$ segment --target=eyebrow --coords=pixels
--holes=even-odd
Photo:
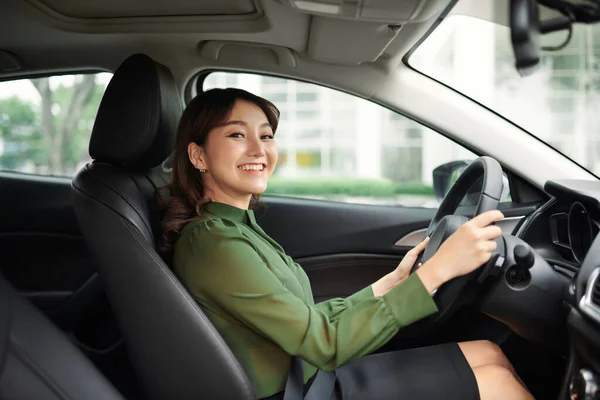
[[[229,121],[221,125],[223,127],[233,125],[238,125],[247,127],[248,125],[246,122],[238,120],[232,120],[234,121]],[[271,124],[267,122],[260,125],[261,129],[263,127],[267,127],[272,128]]]

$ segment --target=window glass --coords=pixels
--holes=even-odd
[[[541,51],[539,68],[529,76],[520,76],[515,67],[515,58],[511,43],[511,36],[509,27],[478,18],[460,14],[462,9],[476,10],[479,15],[493,15],[497,10],[497,2],[493,0],[460,0],[456,7],[424,41],[409,58],[409,64],[416,69],[497,112],[572,159],[596,175],[600,175],[600,154],[595,144],[600,139],[600,120],[597,115],[600,105],[600,24],[573,24],[572,38],[565,47],[556,51]],[[567,31],[558,31],[538,37],[541,46],[556,46],[566,41]]]
[[[71,176],[89,160],[88,145],[98,107],[106,86],[112,75],[108,73],[65,75],[0,82],[0,170],[45,175]]]
[[[209,74],[204,82],[204,90],[219,87],[238,87],[269,99],[283,112],[275,138],[279,149],[279,162],[265,194],[297,196],[336,201],[371,204],[437,207],[440,203],[434,194],[432,172],[437,166],[451,161],[475,159],[476,155],[436,132],[395,112],[361,98],[320,86],[287,79],[250,74],[217,72]]]

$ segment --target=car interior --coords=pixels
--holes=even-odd
[[[0,399],[256,399],[255,391],[232,352],[170,268],[170,259],[157,251],[164,185],[169,182],[170,160],[180,115],[192,97],[221,81],[225,86],[246,79],[251,90],[257,76],[273,88],[283,78],[292,87],[313,87],[335,105],[320,112],[332,113],[350,97],[365,109],[404,120],[440,137],[431,156],[417,159],[436,168],[418,173],[431,180],[431,203],[408,203],[421,192],[401,198],[402,205],[363,201],[376,186],[368,187],[348,201],[315,196],[277,194],[287,187],[274,181],[273,192],[263,195],[255,211],[260,225],[303,267],[310,279],[316,301],[351,295],[394,269],[405,254],[425,236],[431,237],[423,262],[467,219],[496,207],[505,214],[495,256],[473,274],[451,281],[434,294],[439,312],[402,330],[378,353],[448,342],[482,339],[498,343],[536,399],[594,399],[600,384],[600,238],[600,182],[594,172],[486,105],[419,71],[408,61],[451,14],[465,15],[512,29],[513,68],[523,75],[530,74],[541,57],[535,35],[600,21],[600,2],[559,0],[402,0],[398,1],[262,0],[177,1],[6,0],[0,3],[0,189],[0,249],[4,259],[0,268]],[[25,122],[14,129],[9,90],[24,94],[22,86],[7,85],[29,80],[45,111],[35,118],[20,109]],[[30,151],[14,141],[40,137],[40,148],[58,149],[72,142],[84,149],[83,158],[64,169],[49,167],[71,156],[52,150],[45,157],[18,164]],[[346,153],[321,153],[318,163],[353,167],[370,180],[376,174],[371,157],[347,163]],[[351,151],[358,155],[369,153],[381,127],[365,116]],[[46,77],[65,78],[74,74],[105,80],[101,91],[86,90],[86,79],[74,80],[72,97],[57,99],[64,88]],[[293,174],[313,153],[285,150],[298,163],[281,165],[283,173]],[[282,149],[294,149],[294,141],[282,135]],[[97,97],[97,109],[76,108]],[[411,163],[411,151],[390,156]],[[61,134],[71,125],[86,135]],[[44,95],[53,91],[55,98],[44,109]],[[306,174],[309,186],[326,185]],[[302,107],[297,89],[297,114],[310,111]],[[65,118],[49,132],[53,117]],[[446,148],[462,149],[450,156]],[[36,123],[42,130],[27,130]]]

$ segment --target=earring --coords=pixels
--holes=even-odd
[[[207,169],[201,168],[203,167],[203,163],[200,163],[200,168],[198,169],[200,173],[204,173],[208,171]]]

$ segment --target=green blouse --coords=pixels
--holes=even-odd
[[[245,210],[221,203],[212,202],[205,206],[205,218],[191,222],[185,227],[175,246],[174,270],[207,315],[237,358],[253,384],[259,397],[266,397],[284,390],[292,354],[305,360],[304,378],[307,382],[318,369],[331,370],[372,352],[384,344],[402,328],[437,311],[436,305],[416,274],[411,275],[383,296],[375,297],[370,286],[346,298],[335,298],[315,305],[309,279],[299,264],[295,263],[274,240],[267,235],[257,223],[252,210]]]

